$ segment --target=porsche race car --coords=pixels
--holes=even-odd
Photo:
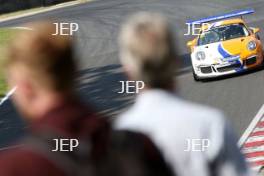
[[[191,56],[193,75],[195,81],[199,80],[209,78],[217,77],[225,75],[232,74],[255,68],[261,66],[263,63],[263,53],[262,44],[259,37],[258,33],[260,29],[258,28],[248,27],[242,18],[242,15],[250,14],[254,12],[253,8],[246,10],[238,11],[231,13],[226,14],[219,16],[215,16],[194,21],[190,23],[200,24],[209,22],[214,21],[205,27],[200,29],[199,35],[193,40],[188,42],[187,45],[191,51]],[[233,17],[241,16],[241,18],[233,18]]]

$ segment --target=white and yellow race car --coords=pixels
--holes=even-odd
[[[259,28],[253,28],[247,26],[242,18],[232,18],[234,17],[241,16],[247,14],[253,13],[254,11],[252,8],[247,10],[237,11],[219,16],[215,16],[194,21],[190,23],[200,24],[209,22],[216,21],[200,29],[199,35],[193,40],[188,42],[187,45],[191,51],[191,58],[194,78],[197,82],[197,80],[215,77],[242,72],[246,70],[260,66],[263,64],[263,53],[262,44],[258,35]],[[226,19],[231,18],[233,19]]]

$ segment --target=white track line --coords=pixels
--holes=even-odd
[[[4,98],[0,99],[0,106],[6,101],[10,98],[10,97],[15,91],[17,87],[15,87],[9,91]],[[33,29],[28,27],[18,26],[16,27],[11,27],[11,29],[28,30],[35,30]]]
[[[238,143],[239,147],[241,147],[247,139],[248,138],[250,134],[256,126],[259,121],[260,121],[263,116],[264,112],[264,104],[263,104],[258,112],[251,122],[250,124],[241,137]]]
[[[0,102],[0,106],[4,104],[3,103],[9,99],[12,94],[16,91],[17,87],[15,87],[9,91],[4,98],[2,98]]]
[[[0,151],[2,151],[16,148],[23,146],[21,143],[20,145],[16,145],[7,147],[0,148]]]
[[[32,31],[34,29],[27,27],[19,26],[17,27],[11,27],[11,29],[15,29],[24,30],[31,30]]]

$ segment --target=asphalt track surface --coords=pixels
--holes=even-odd
[[[150,11],[159,12],[167,16],[172,24],[177,37],[176,41],[179,49],[179,59],[182,63],[175,75],[179,95],[189,100],[219,108],[225,112],[229,120],[233,123],[235,132],[240,136],[247,127],[257,112],[264,102],[264,70],[260,70],[241,75],[205,82],[194,82],[190,68],[190,59],[186,45],[186,41],[191,38],[183,35],[187,30],[185,22],[190,19],[198,19],[198,18],[250,7],[255,9],[257,13],[244,17],[250,26],[256,26],[261,28],[260,37],[264,40],[264,0],[188,0],[101,0],[41,14],[0,23],[0,27],[16,26],[20,26],[27,22],[42,19],[53,19],[58,22],[77,22],[80,26],[77,36],[76,45],[76,54],[79,58],[80,70],[78,79],[81,83],[78,87],[79,92],[83,100],[93,103],[99,111],[105,113],[114,117],[131,105],[134,99],[134,95],[122,95],[117,93],[121,88],[119,81],[126,80],[126,77],[122,74],[118,58],[117,38],[120,25],[127,16],[138,11]],[[9,101],[0,107],[0,147],[3,147],[24,133],[25,126],[18,116],[15,112],[11,102]]]

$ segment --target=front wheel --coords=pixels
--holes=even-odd
[[[192,70],[193,76],[194,81],[200,81],[199,77],[195,74],[194,70]]]

